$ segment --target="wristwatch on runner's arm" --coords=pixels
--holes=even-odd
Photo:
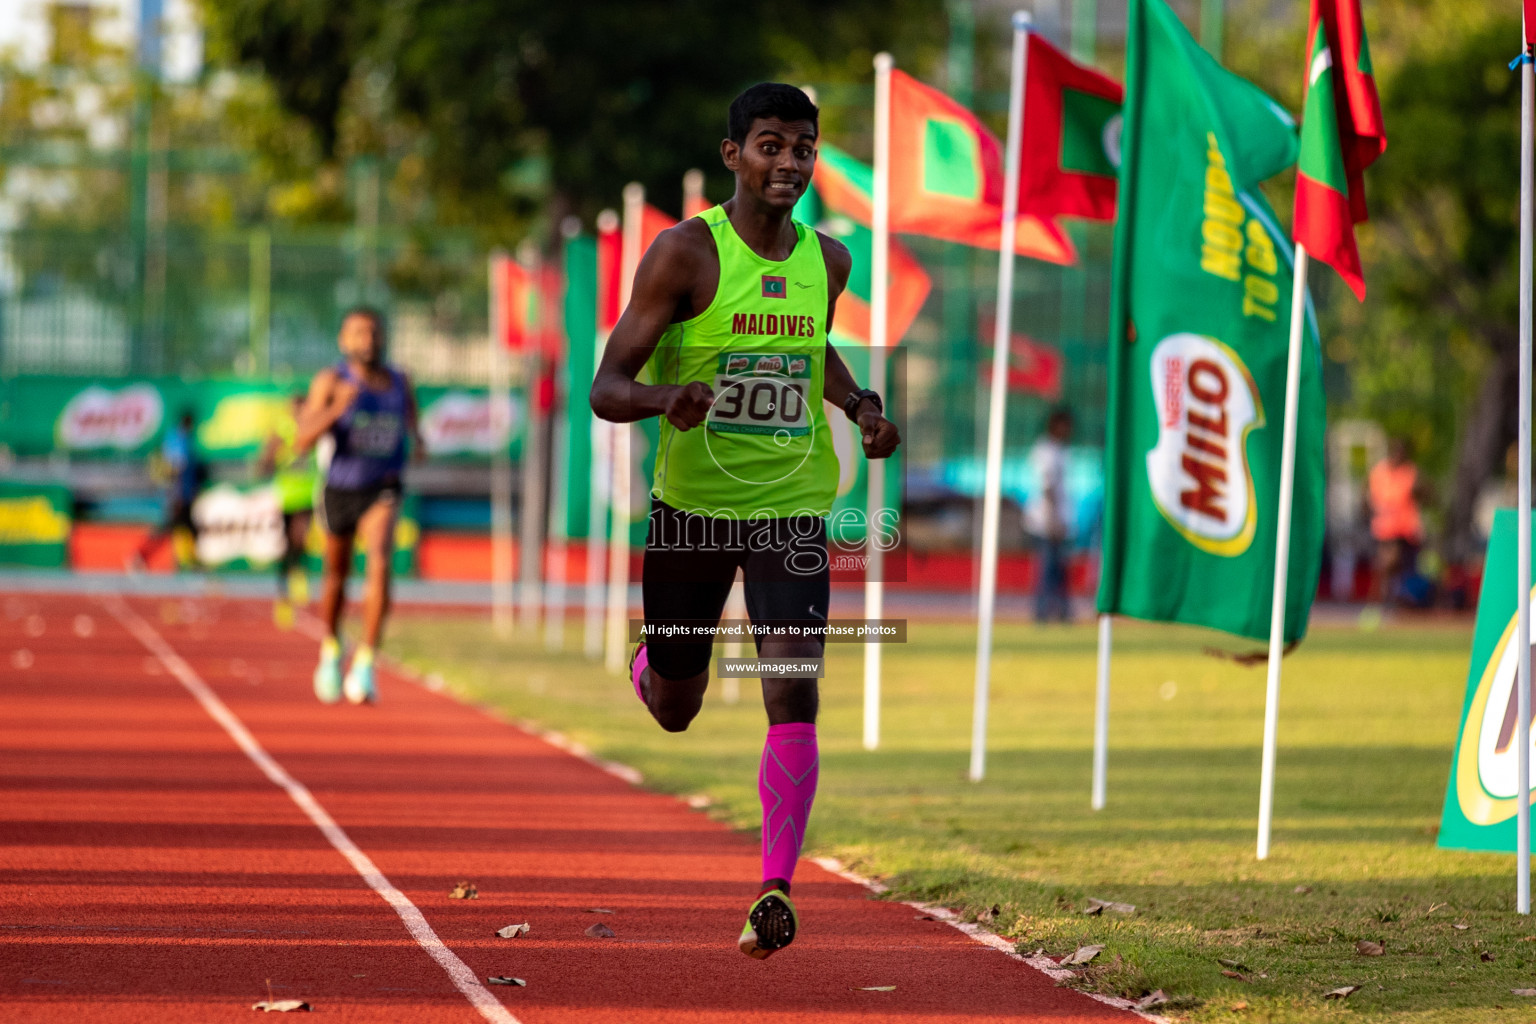
[[[858,408],[861,402],[866,399],[870,400],[883,416],[883,403],[879,394],[873,390],[867,389],[860,389],[852,392],[846,397],[843,406],[845,414],[850,421],[855,421]]]

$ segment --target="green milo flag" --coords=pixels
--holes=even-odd
[[[1197,44],[1163,0],[1133,0],[1130,11],[1124,129],[1112,304],[1103,568],[1098,598],[1100,612],[1199,625],[1258,640],[1268,637],[1273,586],[1293,254],[1257,184],[1295,161],[1298,145],[1293,121],[1264,92],[1228,72]],[[1291,552],[1284,635],[1288,641],[1303,636],[1320,569],[1324,516],[1324,406],[1315,325],[1308,322],[1302,364]]]
[[[1487,552],[1461,720],[1436,844],[1443,848],[1516,852],[1517,836],[1519,738],[1518,733],[1518,579],[1517,512],[1503,508],[1496,512]]]

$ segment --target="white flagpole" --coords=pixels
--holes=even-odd
[[[504,636],[511,634],[514,623],[513,600],[513,525],[511,489],[512,475],[509,452],[500,445],[491,455],[492,547],[492,622],[497,633]],[[489,314],[488,349],[489,369],[489,400],[505,409],[511,407],[510,376],[505,342],[508,311],[503,308],[503,264],[510,257],[496,249],[488,257]]]
[[[1299,381],[1306,315],[1308,256],[1306,249],[1299,242],[1295,247],[1294,280],[1288,355],[1275,557],[1276,557],[1268,660],[1257,850],[1257,860],[1267,859],[1270,847],[1276,746],[1290,547],[1297,425],[1299,405]]]
[[[1519,726],[1517,734],[1517,912],[1523,915],[1530,913],[1531,843],[1530,785],[1531,725],[1531,670],[1530,635],[1532,456],[1531,416],[1532,308],[1532,265],[1533,191],[1536,187],[1536,145],[1533,141],[1532,117],[1536,114],[1536,71],[1531,63],[1531,49],[1521,38],[1525,59],[1521,65],[1522,100],[1521,131],[1519,358],[1518,454],[1517,631],[1518,638],[1517,699]]]
[[[521,629],[537,632],[542,609],[543,543],[542,529],[545,515],[544,454],[549,441],[549,411],[540,408],[539,398],[540,382],[544,371],[541,337],[546,311],[539,307],[537,332],[525,323],[522,360],[527,419],[522,455],[520,488],[518,573]],[[519,264],[525,269],[536,303],[543,302],[539,290],[542,268],[538,250],[530,241],[520,246]]]
[[[586,540],[584,650],[587,659],[596,660],[603,654],[605,556],[610,490],[613,476],[611,462],[612,425],[594,415],[591,420],[590,436],[591,450],[588,527]],[[606,340],[601,308],[603,283],[600,279],[598,285],[599,322],[594,341],[595,348],[594,367],[600,363]],[[616,211],[605,209],[597,217],[599,239],[620,229]]]
[[[619,673],[625,668],[628,641],[628,629],[631,484],[631,451],[632,425],[628,423],[613,424],[612,462],[613,468],[612,512],[609,552],[607,627],[605,665],[610,672]],[[644,203],[644,187],[638,183],[630,183],[623,190],[622,254],[620,277],[620,311],[626,308],[632,292],[633,280],[641,255],[641,226]]]
[[[1107,751],[1109,716],[1110,682],[1110,663],[1112,639],[1112,615],[1100,614],[1098,621],[1098,656],[1097,669],[1091,807],[1095,810],[1103,809],[1106,804],[1107,790]]]
[[[1024,113],[1023,93],[1027,66],[1027,43],[1032,19],[1026,11],[1013,13],[1013,40],[1002,218],[999,242],[999,264],[984,492],[982,543],[978,613],[978,636],[969,779],[979,781],[984,777],[991,664],[995,610],[1002,467],[1006,410],[1006,379],[1011,336],[1017,212]]]
[[[872,231],[869,387],[886,395],[886,347],[888,343],[890,83],[893,57],[883,52],[875,56],[874,178],[872,201]],[[866,511],[865,620],[883,618],[883,551],[879,543],[879,528],[885,506],[885,459],[867,459],[866,464]],[[880,735],[881,669],[882,646],[876,642],[865,644],[863,745],[866,750],[878,749]]]

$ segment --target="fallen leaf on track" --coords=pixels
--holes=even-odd
[[[531,930],[531,925],[527,922],[509,925],[497,930],[495,934],[499,937],[506,939],[511,939],[527,933]]]
[[[494,985],[500,985],[522,987],[526,987],[526,981],[519,978],[508,976],[495,976],[487,978],[487,982]]]
[[[1135,1008],[1139,1010],[1145,1010],[1166,1004],[1169,1000],[1164,990],[1158,989],[1144,997],[1135,1004]]]
[[[475,884],[468,881],[460,881],[448,894],[449,898],[456,899],[477,899],[479,894]]]
[[[1089,897],[1087,909],[1082,912],[1086,915],[1100,915],[1106,910],[1117,913],[1126,914],[1131,914],[1135,912],[1135,906],[1127,903],[1103,900]]]
[[[592,925],[585,929],[584,934],[589,937],[598,938],[609,938],[616,937],[616,933],[609,927],[605,924],[600,922]]]
[[[1346,999],[1355,992],[1359,990],[1360,986],[1356,985],[1339,987],[1324,994],[1324,999],[1336,999],[1341,1000]]]
[[[886,992],[895,991],[896,986],[891,985],[887,986],[852,987],[851,990],[858,991],[881,992]]]
[[[1082,946],[1059,963],[1063,966],[1075,966],[1089,963],[1099,955],[1105,947],[1101,945]]]
[[[310,1005],[306,1002],[294,999],[274,1001],[265,1000],[254,1003],[251,1010],[266,1012],[294,1012],[298,1011],[307,1012],[311,1010]]]
[[[1384,954],[1385,950],[1384,944],[1375,942],[1368,940],[1361,940],[1356,943],[1357,953],[1364,956],[1380,956]]]
[[[616,913],[614,910],[606,908],[586,908],[585,912],[589,913],[604,914],[612,914]]]
[[[938,919],[932,915],[922,913],[914,915],[914,920],[934,921]]]

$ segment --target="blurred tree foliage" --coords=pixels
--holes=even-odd
[[[867,82],[874,51],[895,48],[909,67],[930,65],[945,41],[946,24],[941,0],[785,0],[766,9],[717,0],[536,2],[532,0],[213,0],[207,8],[216,60],[256,67],[270,80],[283,106],[312,126],[323,154],[333,162],[371,154],[405,159],[418,195],[429,194],[436,221],[473,225],[516,236],[530,220],[543,219],[546,231],[564,213],[590,214],[617,201],[624,183],[641,180],[660,206],[677,211],[682,173],[692,166],[706,170],[709,196],[722,199],[731,187],[717,155],[728,102],[742,87],[766,79]]]

